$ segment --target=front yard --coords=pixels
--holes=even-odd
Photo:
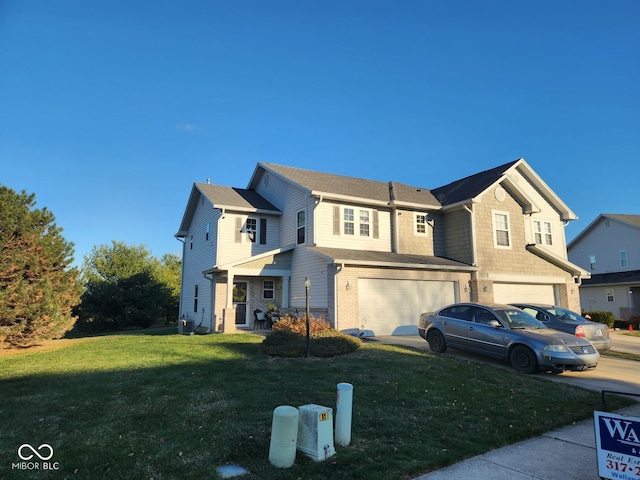
[[[0,478],[30,478],[133,479],[216,478],[216,466],[237,463],[250,471],[243,479],[409,479],[425,472],[592,416],[593,410],[601,408],[599,393],[545,380],[544,375],[523,376],[510,371],[402,347],[365,344],[354,354],[326,359],[270,359],[263,354],[260,336],[243,334],[198,336],[164,335],[123,335],[65,340],[55,348],[0,355],[0,416],[3,425],[0,440]],[[292,469],[278,470],[268,463],[270,433],[273,410],[280,405],[300,406],[311,402],[335,409],[337,383],[350,382],[354,387],[352,441],[349,447],[336,447],[337,455],[317,464],[299,452]],[[19,446],[50,444],[57,470],[17,470]],[[608,408],[619,408],[625,400],[611,398]]]

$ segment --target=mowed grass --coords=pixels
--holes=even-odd
[[[0,478],[157,479],[215,479],[217,466],[239,464],[251,472],[241,479],[409,479],[427,471],[591,417],[594,409],[601,409],[600,394],[549,381],[542,375],[525,376],[503,369],[412,349],[365,343],[355,354],[326,359],[272,359],[263,354],[261,336],[248,334],[200,336],[163,335],[123,335],[67,340],[59,348],[0,355]],[[298,451],[294,467],[280,470],[270,465],[268,458],[273,409],[281,405],[299,406],[313,403],[335,408],[337,383],[346,382],[354,385],[352,441],[348,447],[336,447],[337,454],[326,461],[314,462]],[[45,443],[53,446],[58,471],[16,470],[18,446],[26,443],[36,447]],[[612,409],[628,404],[626,400],[613,397],[607,405]]]

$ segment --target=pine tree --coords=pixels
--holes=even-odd
[[[62,229],[55,224],[55,216],[46,208],[36,209],[35,194],[19,193],[0,184],[0,347],[27,346],[42,340],[60,338],[74,325],[75,319],[72,314],[73,307],[79,303],[81,287],[77,279],[78,270],[69,266],[73,260],[73,245],[62,237]]]

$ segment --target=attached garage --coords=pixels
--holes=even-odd
[[[360,328],[369,336],[396,335],[408,335],[417,334],[417,327],[420,313],[433,311],[452,303],[456,303],[456,282],[450,281],[433,281],[359,278],[358,283],[358,296],[360,323]]]
[[[554,305],[556,303],[554,286],[546,284],[523,284],[501,283],[493,283],[494,295],[494,302],[499,303],[508,304],[516,302],[525,303],[538,303]]]

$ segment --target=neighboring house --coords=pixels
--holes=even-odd
[[[177,236],[184,244],[180,318],[203,330],[228,332],[254,326],[254,309],[266,310],[269,303],[275,303],[281,311],[304,313],[306,304],[305,277],[310,280],[309,301],[312,315],[323,317],[339,330],[363,335],[416,334],[419,314],[457,301],[504,302],[520,301],[554,303],[579,311],[578,284],[589,273],[567,261],[564,224],[577,218],[522,158],[432,190],[399,183],[367,180],[258,162],[246,189],[199,183],[194,184]]]
[[[640,215],[610,214],[601,214],[568,244],[568,259],[591,273],[591,278],[583,281],[579,291],[583,309],[593,311],[610,311],[619,319],[627,319],[640,313]]]

